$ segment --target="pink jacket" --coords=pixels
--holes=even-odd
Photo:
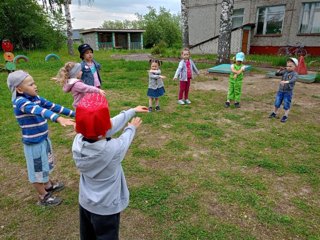
[[[100,89],[96,87],[87,85],[81,80],[80,79],[72,78],[73,79],[68,79],[67,83],[63,86],[63,91],[66,92],[71,92],[74,98],[73,107],[76,108],[80,100],[84,97],[86,93],[99,93]]]

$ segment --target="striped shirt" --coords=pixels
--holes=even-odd
[[[71,117],[75,117],[75,112],[57,104],[55,104],[39,96],[34,97],[26,95],[19,95],[13,102],[14,113],[22,131],[22,139],[23,143],[27,144],[31,144],[40,143],[48,137],[48,126],[47,119],[49,119],[55,123],[59,116],[57,113],[65,115]]]

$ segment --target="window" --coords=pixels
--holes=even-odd
[[[281,34],[282,32],[283,18],[284,20],[285,5],[280,5],[282,6],[278,6],[266,7],[258,8],[258,13],[257,34],[264,34],[262,35],[269,34]]]
[[[235,9],[233,12],[233,14],[231,18],[232,18],[232,28],[236,28],[242,26],[243,24],[244,10],[243,8],[241,9]]]
[[[299,32],[302,33],[308,33],[306,34],[315,33],[320,33],[320,2],[315,2],[313,3],[304,3],[302,9],[302,15],[301,19],[300,28]]]

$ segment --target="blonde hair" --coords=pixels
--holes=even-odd
[[[70,77],[70,73],[71,69],[78,63],[72,62],[68,62],[63,66],[65,67],[60,68],[60,69],[56,77],[52,78],[54,80],[60,84],[64,85]]]

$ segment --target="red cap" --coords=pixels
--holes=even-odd
[[[97,93],[89,93],[84,96],[79,103],[76,109],[76,131],[81,134],[85,137],[89,139],[98,140],[100,137],[105,136],[106,132],[111,128],[111,123],[109,110],[108,103],[106,98]]]

